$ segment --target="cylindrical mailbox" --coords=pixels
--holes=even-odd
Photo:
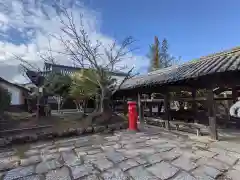
[[[128,114],[129,126],[129,130],[133,131],[137,131],[137,106],[136,108],[137,104],[137,103],[133,101],[129,101],[128,104]]]

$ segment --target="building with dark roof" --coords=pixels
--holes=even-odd
[[[26,107],[27,105],[26,98],[29,91],[28,89],[20,85],[12,83],[0,77],[0,86],[6,89],[11,95],[11,105],[10,109],[12,110],[23,109],[28,108]]]
[[[233,73],[239,75],[240,69],[240,47],[238,47],[233,49],[217,53],[207,56],[202,57],[191,62],[188,62],[181,65],[175,66],[170,67],[154,71],[145,75],[138,76],[128,80],[123,85],[120,89],[131,89],[141,87],[151,86],[158,85],[183,84],[189,83],[190,86],[192,82],[206,78],[210,81],[206,81],[205,84],[207,87],[207,84],[215,83],[215,86],[221,85],[221,77],[229,78],[232,77],[232,78],[228,80],[234,79]],[[203,82],[198,81],[200,87]]]
[[[181,65],[174,66],[158,70],[152,72],[144,75],[137,76],[126,81],[123,84],[117,94],[124,96],[128,95],[134,99],[138,99],[139,115],[139,119],[143,122],[142,102],[147,102],[140,97],[144,94],[148,94],[148,96],[153,93],[160,93],[163,99],[157,100],[148,99],[150,103],[164,102],[164,119],[165,127],[169,129],[169,122],[173,120],[174,112],[171,111],[169,104],[174,101],[187,102],[191,102],[191,109],[188,110],[195,123],[204,121],[197,119],[198,108],[197,110],[197,102],[204,101],[204,113],[206,116],[202,119],[204,120],[208,119],[209,131],[212,138],[218,139],[217,130],[216,105],[216,101],[224,101],[231,100],[232,102],[236,102],[239,95],[240,85],[240,46],[232,49],[213,54],[199,58]],[[222,98],[218,96],[218,95],[227,90],[231,90],[231,97],[227,96]],[[196,97],[197,90],[202,89],[205,91],[204,97]],[[183,91],[187,91],[190,95],[190,97],[184,98],[178,94]],[[227,117],[223,119],[227,123],[233,120],[228,116],[229,112],[227,112]],[[148,109],[152,109],[152,104],[150,104]],[[234,122],[236,127],[240,123]],[[177,115],[180,115],[187,112],[181,112]]]
[[[55,64],[49,63],[45,63],[44,65],[44,69],[43,74],[44,72],[46,73],[55,71],[53,72],[59,72],[63,74],[70,74],[83,69],[83,68],[74,66],[70,66]],[[116,76],[126,76],[127,74],[123,72],[119,71],[113,71],[115,72],[110,72],[111,75]],[[86,67],[85,69],[87,69]]]
[[[82,70],[82,68],[78,67],[69,66],[56,64],[48,63],[44,63],[44,67],[42,72],[38,72],[30,71],[27,72],[27,76],[29,77],[33,84],[38,85],[36,86],[41,86],[42,82],[43,84],[44,79],[48,74],[53,72],[60,73],[66,75],[70,75],[78,71]],[[116,79],[118,83],[122,82],[122,80],[126,77],[127,73],[122,72],[118,71],[113,71],[115,72],[109,72],[112,76],[112,77]],[[63,108],[74,108],[75,104],[74,103],[66,102]],[[94,106],[93,100],[88,100],[92,103],[88,103],[89,108]],[[49,98],[50,102],[53,104],[57,103],[55,100],[50,97]],[[54,107],[52,106],[52,108],[56,108]],[[28,86],[30,86],[29,84]],[[66,104],[68,105],[65,105]]]
[[[53,72],[60,73],[66,75],[70,75],[78,71],[82,70],[82,68],[78,67],[69,66],[56,64],[46,63],[44,63],[44,66],[43,71],[39,72],[29,71],[28,70],[27,75],[34,84],[38,84],[37,82],[37,78],[39,80],[39,84],[40,84],[43,83],[44,77],[48,75],[49,73]],[[112,77],[116,79],[118,83],[122,82],[122,80],[126,77],[127,73],[119,71],[115,71],[113,72],[109,72],[112,76]]]

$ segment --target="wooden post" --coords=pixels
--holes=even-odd
[[[152,117],[152,104],[153,103],[149,102],[148,101],[147,106],[149,110],[149,116]],[[151,93],[147,95],[149,96],[149,99],[152,99]]]
[[[196,118],[197,112],[197,104],[195,98],[196,100],[196,89],[193,89],[192,92],[192,96],[193,100],[192,105],[193,114],[195,118],[194,117],[194,122],[197,123],[198,123],[199,120]]]
[[[124,113],[123,111],[124,115],[128,114],[128,108],[127,101],[125,96],[123,96],[123,109]]]
[[[111,102],[112,110],[113,112],[115,112],[115,101],[113,97],[111,97],[111,101],[112,103]],[[87,106],[87,105],[86,105]],[[87,107],[86,108],[87,108]]]
[[[233,103],[235,103],[236,102],[238,97],[236,96],[238,96],[236,87],[233,87],[232,90],[232,95]]]
[[[165,128],[169,130],[170,128],[169,124],[170,116],[170,108],[169,99],[169,95],[166,91],[166,94],[164,96],[164,107],[165,119],[164,117],[165,123]]]
[[[159,102],[161,103],[158,103],[158,117],[160,117],[161,112],[163,104],[163,102]]]
[[[216,123],[216,108],[214,99],[214,95],[212,90],[208,90],[208,95],[207,99],[209,112],[208,114],[209,116],[209,125],[210,135],[212,139],[217,140],[218,140],[217,126]]]
[[[143,111],[143,107],[141,101],[141,96],[139,92],[138,95],[138,112],[139,120],[140,124],[144,124],[144,118]]]
[[[148,102],[149,115],[150,117],[154,116],[152,114],[152,103],[150,102]]]
[[[224,109],[227,111],[225,111],[227,118],[227,119],[226,126],[228,122],[229,123],[231,119],[231,117],[229,112],[231,105],[230,107],[229,100],[225,100],[224,103],[225,101],[224,105]],[[226,97],[227,99],[227,93],[224,92],[223,94],[225,99]]]

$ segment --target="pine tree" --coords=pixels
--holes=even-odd
[[[155,36],[154,40],[154,44],[150,46],[150,52],[148,56],[149,60],[150,58],[150,63],[149,72],[154,71],[161,68],[160,65],[160,54],[159,41],[157,36]]]
[[[174,63],[175,58],[169,54],[168,49],[169,51],[169,45],[166,39],[164,38],[161,44],[160,55],[160,63],[162,68],[164,68],[172,66]]]
[[[150,60],[150,65],[148,70],[149,72],[154,71],[158,69],[169,67],[175,64],[175,61],[179,61],[181,59],[179,58],[178,60],[174,57],[170,55],[168,51],[169,51],[169,45],[167,39],[164,38],[160,45],[160,43],[157,36],[155,36],[154,41],[154,45],[153,43],[150,47],[150,54],[149,52],[148,57]]]

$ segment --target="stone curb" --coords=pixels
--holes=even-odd
[[[3,147],[14,144],[22,144],[31,142],[35,142],[41,140],[47,140],[55,138],[66,137],[76,136],[83,135],[98,133],[105,132],[109,133],[115,131],[115,130],[126,129],[128,128],[128,122],[123,122],[123,123],[107,125],[108,126],[90,126],[86,128],[70,128],[59,133],[60,132],[44,132],[32,134],[24,135],[17,135],[4,138],[0,138],[1,144],[0,142],[0,147]]]

